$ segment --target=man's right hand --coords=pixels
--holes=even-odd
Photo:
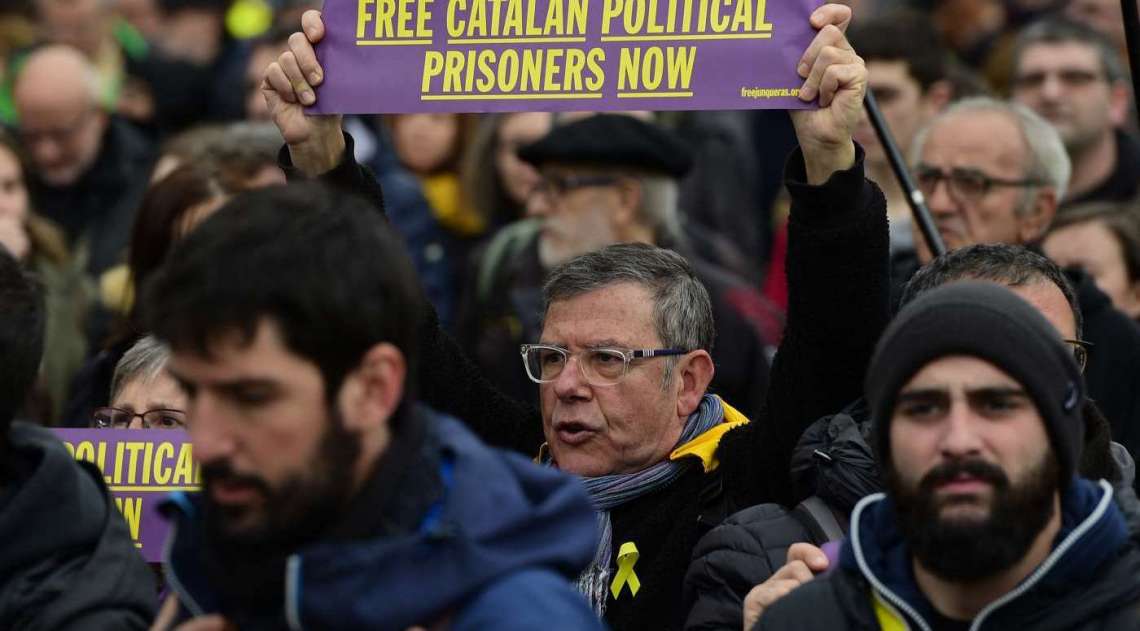
[[[272,119],[280,131],[288,147],[295,166],[307,175],[314,177],[335,168],[343,156],[345,148],[341,127],[342,117],[338,115],[313,115],[306,113],[304,108],[316,103],[315,87],[323,83],[324,71],[317,59],[313,46],[324,38],[325,28],[319,11],[311,10],[302,15],[302,32],[293,33],[289,39],[289,49],[266,68],[261,88]]]
[[[813,545],[805,543],[796,543],[789,547],[786,563],[774,574],[769,579],[753,588],[745,598],[743,606],[743,631],[751,631],[765,610],[778,600],[796,588],[812,579],[816,573],[826,570],[829,565],[829,561],[821,549]]]

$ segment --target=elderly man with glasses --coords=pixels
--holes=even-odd
[[[1068,191],[1071,164],[1060,134],[1054,127],[1024,105],[982,97],[962,100],[946,110],[917,135],[911,150],[912,169],[947,248],[952,251],[973,244],[999,244],[1022,245],[1037,249]],[[1086,379],[1091,395],[1111,424],[1114,438],[1129,448],[1134,457],[1140,450],[1140,329],[1124,314],[1116,310],[1087,274],[1078,270],[1065,271],[1076,290],[1088,348]],[[892,271],[896,297],[918,266],[931,261],[931,254],[920,234],[916,234],[917,260],[896,256]]]

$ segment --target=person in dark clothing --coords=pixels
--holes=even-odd
[[[1070,206],[1093,201],[1129,201],[1136,197],[1140,180],[1140,143],[1122,128],[1126,126],[1130,112],[1128,74],[1117,50],[1105,36],[1084,25],[1059,18],[1049,18],[1027,26],[1018,36],[1012,56],[1013,69],[1012,98],[1037,112],[1055,127],[1063,140],[1072,164],[1072,171],[1063,205]]]
[[[850,138],[861,106],[866,72],[838,30],[850,20],[850,8],[829,4],[813,13],[812,26],[822,29],[812,50],[827,49],[830,61],[809,54],[811,77],[830,76],[839,86],[833,91],[811,81],[802,98],[821,98],[824,109],[793,112],[802,147],[789,158],[787,176],[792,202],[789,240],[790,314],[788,327],[774,364],[766,411],[750,423],[718,398],[704,395],[713,370],[706,348],[673,348],[667,357],[632,353],[633,349],[662,349],[676,342],[654,325],[651,287],[678,284],[694,292],[677,311],[704,311],[703,315],[677,314],[702,325],[691,333],[704,345],[711,338],[710,303],[683,257],[649,245],[618,245],[571,262],[553,274],[568,281],[611,255],[635,263],[629,253],[644,254],[661,273],[644,285],[619,275],[603,286],[572,291],[577,282],[554,282],[541,341],[554,367],[567,353],[574,358],[556,381],[541,385],[542,413],[496,391],[438,326],[429,310],[421,326],[419,382],[425,401],[460,418],[488,442],[534,455],[545,439],[544,461],[582,475],[598,506],[602,530],[592,567],[580,582],[608,624],[617,629],[678,629],[683,622],[680,585],[698,536],[734,509],[764,501],[795,503],[788,477],[789,455],[805,424],[855,398],[869,351],[888,317],[886,287],[887,230],[882,195],[862,174],[861,152]],[[338,117],[301,117],[301,104],[315,101],[306,77],[320,70],[311,46],[293,45],[287,65],[271,65],[266,73],[267,97],[289,148],[287,175],[317,177],[367,193],[378,210],[383,204],[374,184],[354,161]],[[594,368],[609,361],[622,364],[614,386],[594,386],[599,373],[582,376],[578,357],[588,358]],[[611,340],[594,340],[626,352],[601,358],[587,337],[607,334],[593,325],[610,327]],[[325,32],[318,13],[307,13],[302,24],[310,41],[319,41]],[[608,454],[607,447],[627,443],[628,461]],[[622,567],[637,575],[639,589],[632,588]],[[643,432],[652,439],[629,440],[630,432]]]
[[[419,405],[414,397],[419,294],[413,270],[395,235],[367,202],[311,184],[260,190],[237,196],[182,241],[149,281],[143,304],[144,322],[172,349],[167,368],[187,392],[186,428],[202,471],[203,492],[198,496],[176,495],[162,509],[175,524],[164,559],[172,595],[158,629],[190,616],[243,629],[320,628],[404,629],[448,620],[451,628],[531,629],[538,621],[557,620],[568,629],[599,629],[599,622],[568,582],[588,561],[594,545],[594,519],[587,494],[570,476],[485,447],[457,421]]]
[[[16,81],[14,97],[19,119],[18,132],[33,164],[30,192],[36,209],[63,228],[72,246],[87,251],[87,271],[95,277],[121,260],[136,207],[146,187],[153,158],[152,147],[127,124],[103,111],[94,90],[94,75],[90,64],[77,52],[61,46],[48,46],[30,53]]]
[[[1134,629],[1140,621],[1140,551],[1129,539],[1127,524],[1106,481],[1092,482],[1076,474],[1085,428],[1081,415],[1085,391],[1078,364],[1056,330],[1035,308],[1005,288],[986,282],[958,282],[930,291],[905,307],[881,339],[867,374],[866,394],[875,420],[871,443],[883,467],[887,492],[866,497],[856,506],[837,569],[795,589],[763,611],[756,629],[844,629],[917,627],[927,629]]]
[[[5,357],[0,372],[0,536],[10,543],[0,550],[0,628],[79,630],[146,629],[154,614],[156,602],[155,580],[132,543],[128,529],[106,487],[101,473],[89,463],[79,463],[49,430],[12,420],[38,372],[43,345],[45,309],[39,287],[4,249],[0,247],[0,356]]]
[[[883,490],[878,468],[866,439],[871,427],[867,404],[861,399],[843,412],[817,421],[803,434],[792,461],[793,484],[799,496],[814,496],[820,503],[820,512],[812,512],[806,502],[791,510],[775,505],[759,505],[734,514],[700,541],[686,577],[685,598],[689,612],[686,629],[715,629],[741,626],[741,607],[752,588],[768,580],[785,562],[788,548],[799,541],[819,545],[841,537],[856,503],[864,496]],[[1076,293],[1060,270],[1053,262],[1020,246],[975,244],[941,256],[922,269],[907,288],[904,304],[937,287],[961,280],[984,280],[1001,284],[1029,299],[1067,340],[1081,339],[1082,324]],[[1140,519],[1140,504],[1132,488],[1134,463],[1124,447],[1111,442],[1111,428],[1093,401],[1087,401],[1083,415],[1087,429],[1079,470],[1083,477],[1109,480],[1114,486],[1117,502],[1131,520]],[[821,526],[831,518],[837,532],[825,532]]]
[[[513,398],[535,402],[535,387],[518,372],[517,347],[524,342],[536,339],[541,330],[541,288],[550,270],[571,258],[613,243],[645,242],[674,249],[686,257],[712,298],[716,336],[711,351],[717,369],[710,389],[751,417],[761,410],[769,369],[768,349],[779,338],[764,326],[765,300],[744,280],[700,257],[682,228],[678,202],[679,180],[692,165],[690,148],[665,128],[625,115],[601,114],[556,127],[543,138],[518,150],[520,158],[542,172],[539,184],[527,199],[528,215],[537,219],[503,228],[474,261],[462,303],[458,339],[496,386]]]

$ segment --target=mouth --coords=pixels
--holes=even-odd
[[[592,429],[583,423],[575,421],[569,421],[567,422],[556,422],[553,427],[556,436],[559,442],[572,446],[580,445],[588,441],[596,434],[596,430]]]
[[[256,485],[236,481],[224,480],[215,480],[209,484],[209,493],[212,500],[220,506],[233,506],[246,505],[254,501],[259,495],[260,491]]]
[[[936,486],[935,490],[940,494],[951,495],[975,495],[983,492],[990,488],[991,484],[983,479],[965,474],[961,474]]]

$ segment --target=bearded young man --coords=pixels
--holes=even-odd
[[[188,617],[188,629],[378,629],[402,631],[414,625],[529,630],[552,619],[568,629],[598,629],[599,622],[570,583],[592,556],[595,537],[593,510],[582,487],[570,476],[485,447],[459,422],[417,404],[413,372],[420,359],[415,342],[419,294],[412,269],[396,236],[365,202],[312,185],[259,190],[234,198],[181,242],[149,286],[144,302],[149,328],[172,348],[168,369],[187,393],[186,426],[202,474],[203,492],[177,496],[163,508],[174,524],[163,560],[172,594],[157,630]]]
[[[881,339],[867,374],[867,396],[875,416],[874,446],[885,473],[887,493],[868,496],[856,506],[836,571],[796,589],[764,611],[755,629],[865,629],[983,630],[1016,628],[1030,630],[1135,629],[1140,622],[1140,553],[1129,540],[1126,524],[1107,481],[1093,482],[1075,475],[1085,429],[1081,414],[1085,389],[1077,362],[1054,328],[1025,300],[993,283],[959,282],[931,291],[905,307]]]

